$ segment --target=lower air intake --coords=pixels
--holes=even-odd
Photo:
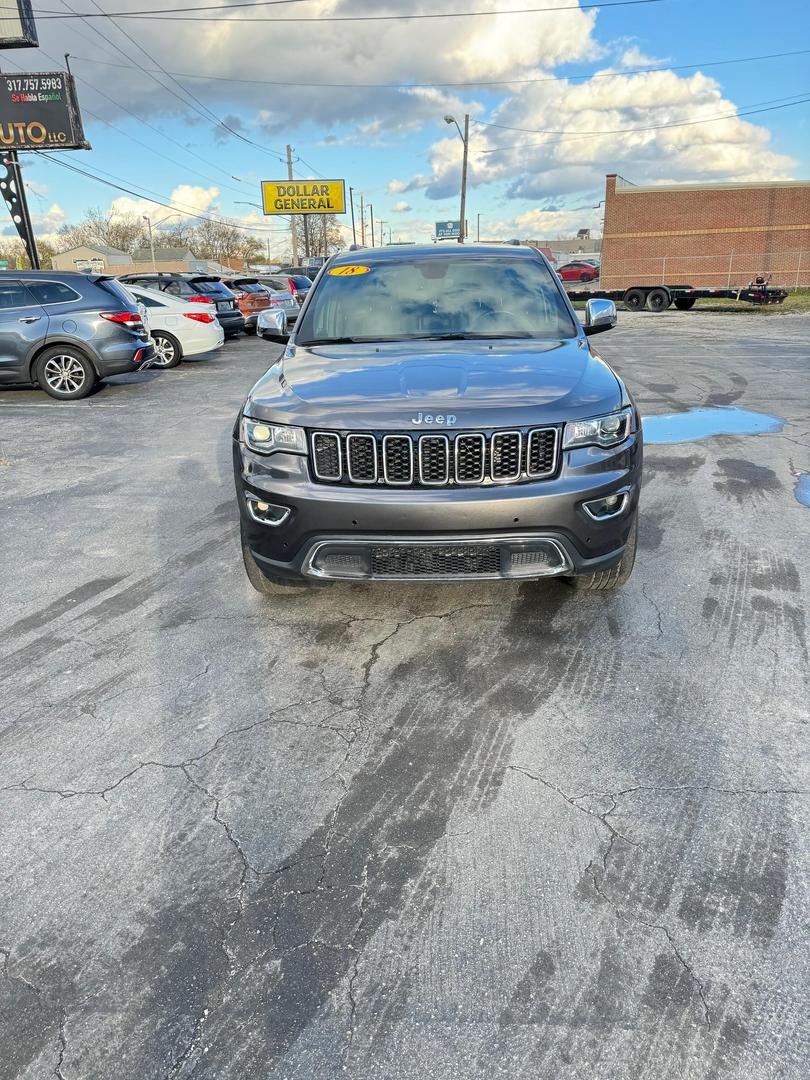
[[[501,564],[499,547],[495,546],[467,545],[439,546],[398,545],[387,547],[374,547],[371,553],[371,567],[373,576],[396,577],[417,577],[495,575],[499,574]]]

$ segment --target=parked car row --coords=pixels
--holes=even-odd
[[[185,358],[212,352],[241,333],[258,334],[267,339],[281,341],[296,320],[311,281],[305,276],[239,277],[222,278],[206,274],[163,272],[129,274],[114,278],[101,274],[47,271],[17,271],[0,279],[0,385],[34,383],[56,399],[73,400],[87,396],[101,378],[151,367],[174,368]]]

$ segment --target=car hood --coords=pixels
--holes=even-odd
[[[304,347],[290,344],[281,359],[253,386],[244,410],[249,415],[272,422],[312,427],[396,430],[422,426],[487,427],[509,425],[525,426],[588,417],[617,408],[621,400],[621,387],[611,368],[590,349],[585,338],[544,341],[511,340],[448,342],[416,342]]]

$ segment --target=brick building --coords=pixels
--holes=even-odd
[[[605,213],[600,286],[608,289],[624,288],[633,284],[656,283],[732,286],[746,284],[759,274],[770,275],[773,285],[810,285],[810,181],[636,186],[613,173],[606,177]]]

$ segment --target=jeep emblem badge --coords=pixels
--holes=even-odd
[[[451,426],[455,424],[457,420],[456,416],[452,414],[445,415],[441,414],[434,415],[430,414],[424,414],[420,411],[416,416],[412,418],[411,422],[416,425],[425,424],[437,424]]]

